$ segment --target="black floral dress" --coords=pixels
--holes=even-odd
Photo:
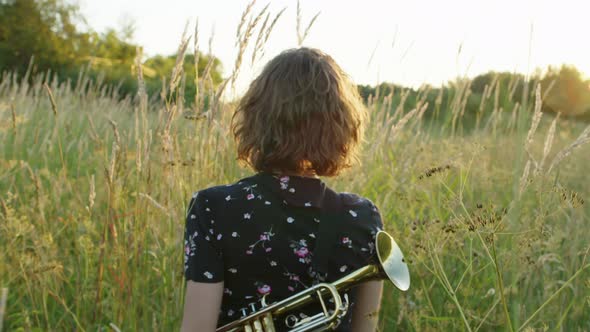
[[[224,292],[218,326],[222,326],[250,313],[251,304],[256,303],[266,294],[267,304],[286,298],[320,282],[332,282],[376,260],[374,244],[375,233],[383,227],[378,208],[369,200],[351,193],[336,193],[317,178],[275,175],[262,172],[232,184],[208,188],[195,193],[190,202],[186,221],[184,263],[185,276],[187,280],[210,283],[224,281]],[[350,331],[352,309],[356,296],[353,288],[347,295],[351,304],[347,313],[337,331]],[[311,305],[294,314],[302,318],[317,311],[317,306]],[[282,323],[278,321],[277,330],[284,330]]]

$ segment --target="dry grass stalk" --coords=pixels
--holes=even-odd
[[[526,139],[524,149],[530,159],[535,167],[535,172],[539,172],[539,164],[534,157],[531,152],[530,147],[533,141],[534,135],[536,131],[542,117],[541,106],[542,106],[541,91],[541,85],[537,84],[535,92],[535,103],[532,121],[531,126],[527,134],[527,138]]]
[[[264,27],[267,25],[267,21],[269,17],[270,13],[268,13],[266,18],[260,31],[259,38],[263,32],[263,39],[259,42],[257,38],[253,53],[253,58],[252,65],[254,62],[254,57],[258,54],[260,54],[259,58],[262,58],[264,55],[264,47],[269,39],[270,35],[279,19],[285,11],[286,7],[279,11],[270,24],[266,29],[266,31]]]
[[[494,97],[494,110],[498,109],[500,92],[501,88],[500,85],[500,81],[498,80],[498,76],[496,76],[495,92]]]
[[[46,90],[48,94],[54,115],[57,116],[57,106],[52,92],[50,88],[47,84],[48,83],[44,83],[43,85]]]
[[[3,321],[4,315],[6,311],[6,307],[8,292],[8,288],[2,288],[2,294],[0,297],[0,331],[4,330],[3,329]]]
[[[306,27],[305,31],[301,40],[301,44],[305,40],[308,35],[311,28],[319,16],[320,14],[320,12],[318,12],[311,20],[307,27]]]
[[[105,167],[105,171],[107,179],[107,183],[109,187],[110,190],[114,189],[113,188],[114,181],[115,177],[115,173],[117,161],[117,156],[120,148],[119,147],[116,142],[113,142],[111,157],[108,167]]]
[[[418,108],[419,109],[417,117],[418,120],[422,119],[423,116],[425,112],[428,108],[429,104],[428,102],[424,102],[421,106],[420,105],[422,102],[423,101],[419,102],[417,106],[420,106],[416,108]]]
[[[409,96],[410,92],[406,89],[401,91],[400,101],[394,113],[393,118],[397,118],[398,116],[399,115],[403,113],[404,106],[408,96]]]
[[[265,34],[264,41],[262,44],[262,46],[264,46],[268,40],[271,33],[278,20],[286,10],[286,7],[285,7],[278,13],[277,14],[271,23]]]
[[[541,96],[541,85],[537,84],[535,95],[535,104],[533,116],[531,126],[527,134],[526,142],[525,143],[525,147],[528,149],[533,140],[533,137],[535,133],[542,116],[541,107],[542,103]]]
[[[253,65],[255,61],[257,54],[261,52],[261,49],[264,38],[263,38],[266,27],[270,18],[270,13],[267,13],[262,25],[258,33],[258,35],[255,42],[253,52],[252,51],[251,65]]]
[[[531,160],[528,160],[526,164],[522,175],[519,182],[519,194],[522,194],[527,185],[527,183],[531,165]]]
[[[244,54],[254,30],[268,9],[270,4],[267,4],[255,17],[254,19],[251,19],[242,35],[238,36],[238,53],[234,64],[234,68],[230,77],[231,82],[233,87],[241,66]]]
[[[539,165],[539,169],[542,170],[546,159],[551,149],[553,141],[557,123],[561,113],[558,113],[554,120],[552,122],[547,135],[545,142],[543,151],[543,155]]]
[[[195,90],[194,108],[195,113],[200,112],[199,103],[199,65],[198,67],[199,59],[198,34],[198,27],[199,23],[197,18],[195,25],[194,38],[193,49],[194,47],[194,64],[195,76],[194,81],[196,92]]]
[[[17,131],[17,123],[16,112],[14,103],[11,103],[11,107],[12,123],[13,134],[16,135]]]
[[[172,217],[174,214],[169,211],[171,210],[165,207],[161,204],[159,203],[153,198],[149,195],[144,193],[139,193],[138,196],[143,198],[150,202],[153,206],[157,208],[166,214],[167,216]]]
[[[91,210],[95,203],[96,194],[95,185],[95,178],[94,173],[92,176],[91,174],[89,189],[89,203],[88,208]]]
[[[116,145],[117,144],[120,148],[121,144],[121,138],[119,132],[117,123],[111,119],[108,119],[108,120],[110,124],[113,129]]]
[[[89,135],[94,142],[98,144],[102,144],[102,141],[101,141],[97,132],[96,129],[94,122],[90,113],[86,113],[90,130],[89,133]]]
[[[235,46],[238,46],[240,42],[242,33],[241,31],[245,23],[248,16],[254,5],[256,1],[257,0],[254,0],[248,4],[246,8],[242,14],[237,30],[236,35],[236,41]]]
[[[320,14],[320,12],[317,13],[310,21],[305,30],[303,34],[301,34],[301,12],[300,1],[298,0],[297,3],[296,27],[297,38],[298,42],[298,46],[302,46],[303,42],[307,36],[311,28],[317,19]]]
[[[136,54],[135,63],[137,73],[138,85],[138,94],[140,102],[140,110],[145,110],[147,107],[147,95],[145,85],[141,60],[142,58],[142,50],[139,46],[136,50]]]
[[[402,117],[392,128],[392,139],[394,139],[401,131],[407,123],[414,115],[418,113],[419,110],[416,108],[414,109],[413,109]]]
[[[514,106],[511,114],[511,118],[508,126],[510,127],[508,128],[514,128],[516,125],[516,117],[518,110],[520,107],[520,103],[518,102],[516,102]]]
[[[585,129],[575,141],[567,147],[560,151],[554,158],[547,172],[550,173],[552,169],[558,165],[561,161],[571,154],[573,150],[589,142],[590,142],[590,126],[585,128]]]
[[[214,30],[212,30],[211,35],[208,42],[208,59],[209,57],[207,64],[204,69],[202,77],[197,88],[197,90],[204,94],[204,85],[207,80],[211,78],[210,75],[210,71],[212,67],[214,60],[214,58],[212,52],[212,46],[214,35]],[[201,99],[199,99],[199,101],[197,105],[197,110],[202,110],[201,104]]]
[[[300,46],[302,42],[301,37],[300,30],[301,32],[301,11],[300,2],[299,0],[297,1],[296,16],[296,32],[298,41],[298,45]]]
[[[190,40],[190,36],[187,37],[187,30],[185,27],[177,52],[176,62],[171,75],[169,89],[170,93],[173,93],[178,85],[182,77],[184,58],[188,44]]]

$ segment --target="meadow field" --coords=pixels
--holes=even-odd
[[[163,89],[161,102],[145,95],[140,64],[136,68],[140,88],[136,96],[120,96],[115,88],[96,84],[82,73],[76,84],[58,81],[51,73],[30,73],[23,78],[6,71],[0,78],[0,301],[0,321],[5,331],[171,331],[179,329],[183,305],[184,283],[182,266],[184,215],[191,193],[207,186],[233,182],[253,172],[237,163],[229,126],[234,103],[221,98],[222,91],[233,83],[231,75],[217,87],[209,86],[207,76],[198,78],[196,101],[183,101],[182,56]],[[467,79],[450,95],[430,105],[425,102],[428,88],[419,89],[414,108],[404,104],[404,89],[369,98],[367,105],[370,118],[359,164],[339,177],[323,179],[336,190],[356,192],[373,200],[379,207],[387,230],[396,238],[408,261],[413,285],[407,293],[387,286],[380,316],[380,331],[590,331],[590,174],[590,126],[542,112],[543,90],[533,81],[517,82],[525,87],[524,99],[511,93],[509,85],[491,84],[477,114],[465,114],[470,83]],[[188,43],[186,38],[179,49],[183,55]],[[234,75],[243,60],[236,59]]]

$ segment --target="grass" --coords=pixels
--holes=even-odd
[[[178,330],[183,306],[182,245],[183,219],[188,197],[196,189],[234,181],[251,173],[235,162],[234,144],[230,138],[229,121],[234,104],[221,100],[223,89],[236,77],[241,62],[241,53],[231,76],[214,90],[202,76],[195,106],[209,101],[209,110],[190,109],[177,97],[182,86],[182,56],[165,92],[166,102],[149,102],[142,89],[137,97],[121,98],[112,88],[97,86],[83,77],[75,88],[39,73],[28,82],[4,73],[0,80],[0,286],[6,289],[0,299],[0,320],[7,331],[72,330],[83,331]],[[590,330],[590,208],[587,201],[590,196],[588,130],[583,124],[561,119],[550,119],[540,111],[542,90],[530,107],[523,107],[496,84],[494,93],[511,106],[499,105],[490,97],[475,118],[461,111],[468,94],[460,92],[429,115],[426,106],[413,112],[401,103],[391,103],[392,98],[399,100],[404,91],[369,101],[370,119],[360,165],[327,183],[338,190],[356,192],[372,199],[379,207],[386,225],[404,251],[410,267],[412,286],[406,294],[387,286],[380,316],[380,331],[489,330],[526,331],[540,330],[577,331]],[[236,45],[244,52],[256,29],[246,24],[238,33]],[[250,24],[261,24],[264,13],[249,12],[242,18],[256,17]],[[184,36],[180,49],[186,49],[189,39]]]

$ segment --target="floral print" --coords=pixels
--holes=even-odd
[[[311,263],[311,253],[307,246],[307,243],[305,239],[302,239],[298,241],[292,241],[292,242],[290,246],[293,250],[294,254],[298,257],[299,257],[299,262],[307,264]]]
[[[188,209],[184,239],[184,263],[185,277],[189,280],[208,283],[224,281],[223,297],[219,320],[219,327],[241,317],[244,312],[249,312],[252,305],[264,297],[267,303],[278,301],[319,282],[335,280],[365,265],[375,259],[374,235],[383,226],[377,209],[371,201],[353,194],[343,193],[328,196],[327,191],[334,193],[320,179],[264,173],[259,173],[231,184],[207,188],[193,194]],[[315,271],[314,250],[322,233],[318,230],[323,222],[337,222],[339,226],[334,229],[334,243],[323,271]],[[323,214],[324,209],[335,204],[329,197],[339,198],[338,210],[333,213]],[[337,330],[347,332],[350,328],[350,310]],[[313,313],[318,309],[311,306],[303,309],[296,314],[302,317]],[[354,302],[354,292],[350,292],[349,299]],[[277,330],[285,330],[278,321]]]

